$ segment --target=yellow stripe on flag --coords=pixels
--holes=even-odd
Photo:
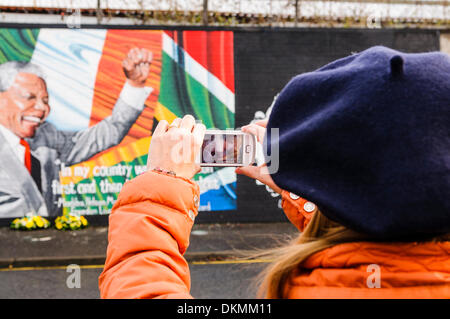
[[[177,116],[173,113],[166,107],[159,102],[158,101],[155,111],[154,116],[158,121],[165,120],[169,123],[171,123]]]
[[[61,174],[60,178],[61,184],[66,185],[71,183],[71,182],[75,184],[85,179],[93,177],[93,171],[96,166],[113,166],[121,162],[130,162],[137,158],[147,154],[149,148],[151,137],[145,137],[121,147],[112,147],[109,151],[94,159],[79,163],[70,167],[69,166],[71,173],[67,175],[68,169],[65,175]],[[158,102],[155,110],[154,117],[157,121],[164,120],[171,123],[177,116],[162,104]],[[74,172],[83,172],[88,166],[89,170],[88,174],[84,176],[77,176]]]
[[[145,137],[121,147],[116,147],[96,158],[95,159],[86,161],[69,167],[70,169],[70,175],[68,170],[60,174],[60,182],[64,185],[70,184],[71,182],[75,184],[85,179],[93,177],[93,171],[96,166],[113,166],[121,162],[130,162],[137,158],[147,154],[150,145],[151,137]],[[85,176],[76,176],[75,172],[83,172],[88,167],[90,172]]]

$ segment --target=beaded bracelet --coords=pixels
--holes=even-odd
[[[176,176],[176,173],[173,171],[171,171],[165,170],[159,167],[155,167],[154,169],[153,167],[153,171],[159,172],[160,173],[164,173],[169,175]]]

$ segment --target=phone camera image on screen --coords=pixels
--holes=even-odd
[[[204,139],[201,154],[202,158],[200,162],[208,164],[243,164],[243,135],[221,134],[210,134],[206,133]]]

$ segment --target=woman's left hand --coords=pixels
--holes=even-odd
[[[188,179],[192,179],[201,169],[199,164],[195,161],[200,153],[206,129],[205,125],[201,124],[196,124],[194,116],[187,115],[182,118],[177,118],[169,125],[167,121],[161,120],[158,124],[152,136],[148,157],[147,165],[148,171],[157,168],[167,171],[172,171],[178,176]]]
[[[277,193],[281,194],[282,190],[281,188],[277,186],[271,177],[268,168],[266,164],[263,164],[259,166],[251,166],[239,167],[234,171],[238,174],[245,175],[249,177],[257,180],[273,189]],[[251,133],[257,137],[257,142],[263,143],[264,136],[266,132],[267,120],[262,120],[242,127],[242,131],[247,133]]]

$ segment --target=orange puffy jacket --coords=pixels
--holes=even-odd
[[[183,255],[189,244],[190,232],[199,206],[199,188],[195,183],[189,180],[156,172],[146,172],[125,184],[109,218],[109,227],[107,257],[104,269],[99,278],[99,287],[102,298],[193,298],[190,294],[190,275],[188,265]],[[310,256],[302,266],[302,271],[293,273],[285,289],[285,297],[290,298],[450,298],[450,242],[436,243],[377,243],[362,242],[336,245]],[[303,209],[304,200],[283,191],[283,208],[289,220],[301,231],[312,216]],[[372,271],[377,271],[380,276],[381,289],[370,288]]]

